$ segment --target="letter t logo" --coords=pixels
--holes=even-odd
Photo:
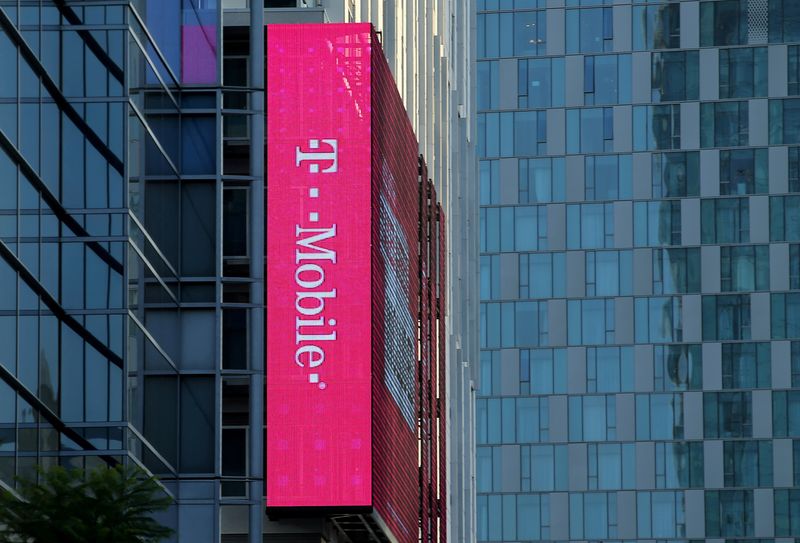
[[[300,167],[301,163],[307,161],[312,162],[309,166],[309,172],[315,174],[320,173],[320,162],[333,162],[330,166],[322,170],[322,173],[336,173],[338,170],[338,141],[335,139],[322,139],[321,142],[325,144],[330,148],[330,152],[320,151],[320,140],[316,139],[310,139],[309,144],[310,152],[303,152],[299,146],[296,147],[296,166]]]

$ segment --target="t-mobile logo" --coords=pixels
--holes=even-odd
[[[331,164],[326,168],[322,170],[322,173],[336,173],[338,170],[338,140],[334,139],[313,139],[309,140],[310,151],[302,151],[298,145],[296,148],[296,166],[300,167],[301,163],[307,161],[312,162],[309,166],[309,172],[315,174],[320,173],[320,162],[330,162]],[[320,143],[326,144],[330,151],[320,151]]]

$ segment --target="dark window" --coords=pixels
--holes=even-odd
[[[652,101],[661,102],[697,100],[699,88],[698,80],[699,76],[698,51],[681,51],[679,52],[656,52],[652,54]]]

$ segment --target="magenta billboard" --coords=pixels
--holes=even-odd
[[[267,470],[266,499],[268,508],[343,507],[369,507],[372,503],[372,446],[371,281],[371,164],[370,25],[269,25],[267,33],[267,283],[266,416]]]

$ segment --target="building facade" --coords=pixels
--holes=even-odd
[[[477,220],[471,88],[459,82],[468,75],[472,12],[455,2],[313,2],[306,0],[151,0],[83,2],[0,0],[0,484],[13,488],[14,475],[33,475],[36,465],[87,467],[133,461],[158,475],[177,502],[160,520],[177,529],[175,541],[337,541],[338,531],[323,518],[271,523],[264,514],[265,300],[265,102],[264,25],[270,22],[373,22],[382,37],[398,86],[428,162],[449,226],[448,281],[454,294],[466,285],[474,295],[467,298],[448,293],[448,395],[451,457],[468,461],[452,470],[453,491],[443,496],[458,513],[447,517],[456,532],[472,520],[472,467],[471,431],[471,389],[477,369],[477,243],[472,247]]]
[[[477,0],[477,32],[481,225],[481,377],[477,407],[478,541],[583,540],[789,540],[800,535],[800,495],[799,310],[800,230],[798,55],[800,4],[781,0],[646,2],[588,0]]]

